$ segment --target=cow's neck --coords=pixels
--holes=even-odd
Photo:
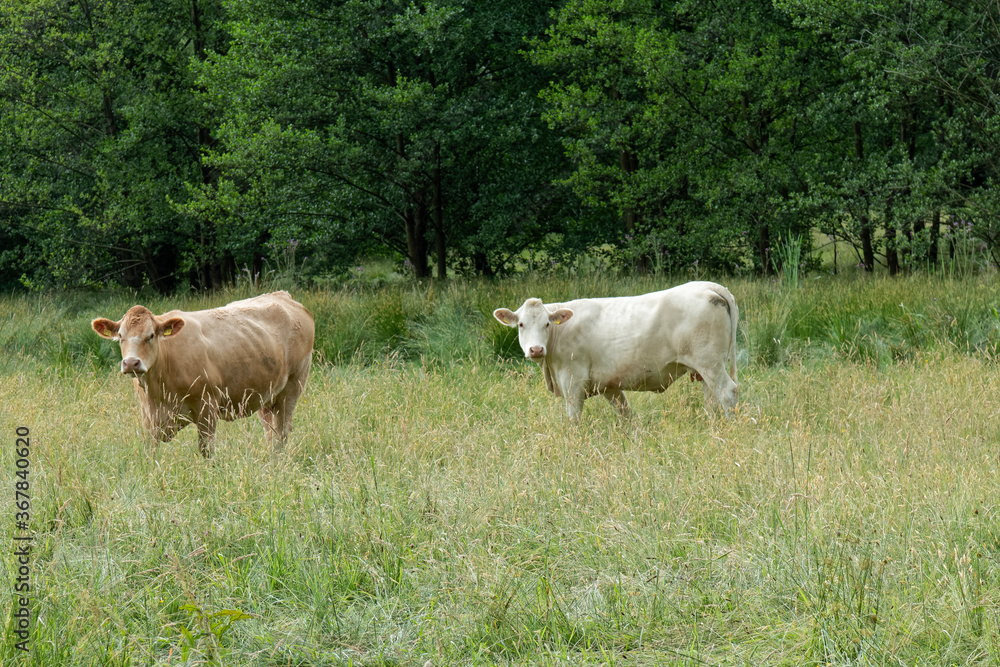
[[[163,401],[170,392],[166,388],[162,371],[158,364],[154,369],[151,369],[137,378],[139,384],[149,399],[158,403]]]
[[[176,406],[184,403],[192,393],[198,391],[200,375],[192,377],[178,372],[178,368],[173,365],[168,355],[163,355],[162,350],[155,365],[138,379],[149,400]]]

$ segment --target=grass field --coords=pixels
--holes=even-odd
[[[536,366],[520,359],[514,334],[488,317],[495,306],[517,307],[528,295],[550,300],[645,292],[681,281],[550,276],[503,282],[295,292],[317,317],[317,360],[286,451],[270,453],[256,419],[221,425],[212,462],[200,459],[193,428],[153,450],[142,439],[131,384],[118,375],[118,350],[88,330],[91,317],[119,317],[138,300],[154,309],[211,307],[255,292],[252,285],[205,297],[166,299],[124,294],[0,298],[0,476],[7,499],[3,585],[13,592],[15,428],[31,428],[33,626],[29,654],[20,653],[8,631],[0,644],[3,665],[992,665],[1000,663],[1000,405],[998,277],[865,279],[849,276],[810,279],[794,290],[770,280],[723,280],[741,305],[740,406],[732,420],[705,414],[700,386],[684,381],[662,394],[630,394],[635,419],[619,423],[606,400],[588,400],[579,427],[565,422],[563,401],[547,394]]]

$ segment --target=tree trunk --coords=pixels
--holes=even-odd
[[[476,273],[488,277],[493,277],[495,273],[485,252],[477,251],[473,255],[473,262]]]
[[[170,294],[175,290],[177,282],[177,272],[179,264],[176,247],[172,245],[166,245],[146,258],[146,274],[152,287],[160,294]]]
[[[403,212],[407,244],[407,253],[415,278],[422,279],[430,277],[430,272],[427,261],[428,245],[426,237],[427,227],[426,204],[426,195],[423,190],[419,190],[412,195],[412,205]],[[396,138],[397,155],[401,161],[406,159],[405,148],[405,139],[401,133],[397,133]]]
[[[637,156],[630,151],[622,150],[619,155],[620,167],[622,171],[626,176],[631,174],[637,170],[638,166]],[[623,221],[626,233],[630,235],[634,234],[637,220],[637,213],[635,207],[629,206],[625,208]]]
[[[436,142],[434,148],[433,193],[433,214],[435,229],[435,248],[437,264],[437,278],[443,280],[447,278],[446,239],[444,230],[443,213],[442,174],[440,163],[440,142]]]
[[[887,265],[890,275],[897,275],[900,269],[896,243],[897,231],[895,227],[893,210],[895,193],[893,193],[887,198],[885,212],[885,228],[886,250],[886,257]]]
[[[771,275],[775,272],[771,260],[772,252],[769,226],[765,224],[759,225],[758,244],[758,253],[764,275]]]
[[[887,265],[890,275],[897,275],[900,269],[899,258],[896,248],[896,238],[897,232],[890,222],[886,227],[885,233],[886,243],[886,257]]]
[[[213,224],[207,220],[201,220],[199,224],[200,238],[200,254],[198,261],[201,266],[199,272],[201,289],[206,290],[218,289],[235,278],[235,269],[231,270],[230,264],[236,265],[228,254],[221,259],[217,258],[217,249],[215,244],[216,230]],[[197,150],[193,158],[197,161],[202,184],[206,187],[214,187],[217,183],[217,172],[205,162],[206,151],[216,144],[209,128],[200,124],[197,128]],[[207,57],[206,46],[207,42],[202,20],[203,12],[198,0],[191,0],[191,19],[193,27],[193,47],[197,60],[204,62]],[[200,92],[204,92],[204,87],[199,87]]]
[[[622,150],[619,154],[619,159],[620,167],[625,177],[623,180],[627,180],[627,176],[638,170],[638,158],[632,151]],[[635,207],[630,205],[625,207],[623,214],[623,222],[626,235],[633,238],[636,234],[636,230],[639,220],[639,214]],[[644,254],[639,254],[634,257],[634,270],[640,273],[646,273],[648,266],[648,257]]]
[[[920,236],[926,225],[926,223],[923,217],[919,217],[914,220],[912,234],[910,238],[920,244]],[[916,264],[920,259],[915,247],[913,248],[913,261],[910,267],[909,267],[911,271],[917,268]]]
[[[874,250],[873,246],[870,222],[867,215],[861,216],[861,234],[863,261],[863,268],[870,273],[874,271]]]
[[[868,211],[864,210],[859,216],[860,229],[860,233],[862,245],[863,267],[866,272],[872,273],[874,270],[874,251],[872,239],[872,231]],[[863,135],[860,122],[856,121],[853,124],[853,130],[855,142],[855,156],[860,164],[864,159]]]
[[[935,210],[932,215],[928,256],[933,267],[937,267],[939,259],[939,246],[940,234],[941,214],[940,210]]]
[[[428,245],[426,238],[426,208],[423,202],[423,193],[417,193],[415,205],[405,212],[404,217],[406,227],[407,247],[410,262],[416,278],[421,279],[430,277],[430,272],[427,261]]]

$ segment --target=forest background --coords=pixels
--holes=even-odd
[[[287,0],[0,0],[0,288],[150,287],[162,293],[210,289],[281,266],[317,283],[343,280],[363,257],[385,257],[413,277],[510,274],[531,251],[551,265],[572,270],[584,258],[642,272],[691,270],[734,273],[782,271],[788,239],[802,239],[798,262],[809,269],[816,245],[837,240],[860,268],[894,274],[937,267],[960,247],[990,267],[1000,251],[997,182],[1000,159],[1000,6],[991,0],[883,0],[619,1],[437,0],[429,2]]]

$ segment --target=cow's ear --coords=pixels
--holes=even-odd
[[[99,318],[92,320],[92,327],[97,334],[104,338],[113,340],[117,338],[119,329],[120,323],[104,318]]]
[[[509,327],[513,327],[517,325],[519,319],[516,313],[506,308],[498,308],[493,313],[494,317],[501,323]]]
[[[156,332],[158,336],[170,337],[175,336],[185,327],[185,322],[181,317],[176,317],[158,323]]]
[[[557,325],[565,322],[574,316],[574,312],[570,309],[566,308],[562,308],[549,315],[549,320]]]

